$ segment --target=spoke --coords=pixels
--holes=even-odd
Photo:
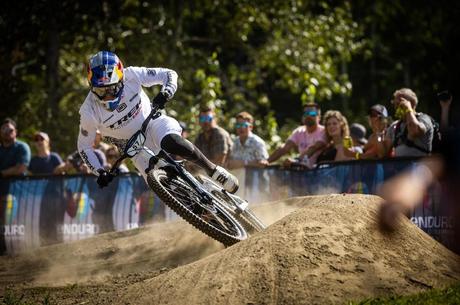
[[[237,233],[232,224],[228,222],[226,217],[218,210],[215,212],[211,212],[204,208],[203,208],[197,193],[190,187],[185,183],[179,180],[171,179],[164,177],[164,179],[160,179],[161,183],[165,189],[188,209],[203,220],[221,231],[226,232],[232,235]],[[220,200],[223,200],[222,196],[218,196]]]
[[[197,199],[195,194],[193,194],[193,190],[188,188],[183,184],[179,184],[175,181],[169,180],[170,181],[166,181],[166,183],[162,180],[162,185],[167,189],[169,193],[182,203],[189,209],[196,204]],[[191,196],[192,194],[195,195],[193,199]],[[174,185],[170,184],[174,183]],[[174,189],[171,187],[175,187]]]

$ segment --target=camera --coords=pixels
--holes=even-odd
[[[443,91],[442,91],[437,94],[437,97],[438,101],[446,101],[452,98],[452,97],[451,93],[447,90]]]

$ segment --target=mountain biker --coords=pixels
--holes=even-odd
[[[98,176],[97,183],[101,188],[107,186],[112,180],[114,176],[103,168],[93,151],[93,145],[97,129],[101,133],[105,141],[118,146],[122,151],[128,139],[141,128],[142,124],[151,112],[152,106],[150,100],[142,88],[157,85],[162,86],[158,95],[153,99],[153,103],[158,105],[161,110],[167,101],[172,98],[177,88],[177,73],[171,69],[161,68],[131,67],[124,68],[122,63],[116,54],[108,51],[101,51],[90,58],[87,71],[90,91],[80,109],[80,127],[78,139],[78,150],[82,158],[94,174]],[[187,140],[181,137],[181,128],[178,122],[173,118],[159,112],[148,124],[146,131],[146,140],[144,145],[157,154],[161,149],[167,152],[176,155],[193,162],[204,169],[211,178],[221,185],[229,192],[234,193],[238,188],[238,180],[224,168],[217,166],[206,158],[200,150]],[[146,181],[147,177],[145,171],[148,167],[150,161],[143,158],[140,153],[131,159]]]

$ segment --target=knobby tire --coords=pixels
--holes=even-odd
[[[147,177],[148,184],[163,202],[181,217],[196,228],[212,238],[222,243],[226,246],[230,246],[248,237],[244,229],[229,213],[226,208],[220,207],[218,204],[216,207],[217,211],[231,224],[236,231],[234,235],[225,232],[211,225],[194,213],[186,206],[173,195],[162,185],[162,181],[172,180],[176,183],[184,185],[190,189],[190,198],[193,198],[193,193],[194,191],[186,182],[179,178],[172,175],[161,169],[157,169],[150,171]],[[188,194],[184,194],[185,197]]]

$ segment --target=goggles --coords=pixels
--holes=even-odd
[[[211,115],[200,115],[199,118],[199,122],[202,123],[211,122],[213,120],[213,116]]]
[[[305,111],[303,114],[304,117],[310,116],[312,117],[316,117],[318,114],[318,112],[314,110],[308,110],[310,111]]]
[[[101,100],[103,100],[108,97],[112,98],[116,98],[118,94],[123,87],[123,83],[119,81],[119,83],[107,86],[101,87],[91,87],[91,91]]]
[[[235,126],[236,129],[243,128],[247,128],[252,125],[251,123],[247,122],[243,122],[241,123],[236,123]]]

